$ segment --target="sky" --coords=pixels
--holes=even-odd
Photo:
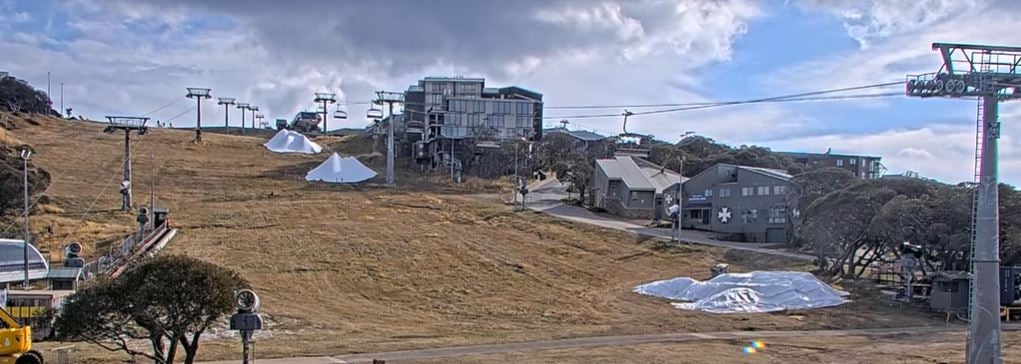
[[[49,72],[51,97],[58,106],[63,82],[63,105],[88,118],[101,119],[106,115],[141,115],[172,122],[176,128],[195,125],[195,100],[185,99],[186,87],[210,87],[215,98],[202,104],[203,125],[224,125],[224,108],[216,105],[216,97],[232,97],[258,106],[267,121],[292,118],[297,111],[314,110],[314,92],[335,92],[349,119],[329,121],[330,128],[366,126],[366,104],[377,90],[402,91],[425,76],[485,77],[488,86],[519,86],[542,93],[550,127],[567,118],[570,126],[608,134],[621,133],[622,117],[583,117],[622,113],[624,108],[556,110],[555,106],[660,104],[741,100],[905,80],[906,75],[938,71],[943,61],[931,48],[933,41],[1021,46],[1021,2],[1009,0],[674,0],[517,0],[513,1],[415,0],[336,1],[202,0],[0,0],[0,69],[45,91]],[[922,176],[953,183],[973,180],[976,104],[974,99],[922,99],[897,96],[865,99],[754,104],[630,117],[628,131],[655,135],[660,140],[675,141],[688,130],[733,146],[755,144],[782,151],[834,152],[880,156],[891,175],[913,170]],[[1021,185],[1021,107],[1005,102],[1001,106],[1000,181]],[[861,93],[898,93],[903,86],[857,91]],[[241,110],[228,110],[231,125],[239,123]]]

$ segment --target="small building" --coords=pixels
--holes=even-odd
[[[943,312],[952,312],[964,307],[968,307],[969,297],[970,274],[967,272],[947,272],[938,272],[932,279],[932,287],[929,298],[930,309]]]
[[[635,219],[657,219],[662,216],[665,203],[673,198],[682,180],[680,174],[668,170],[663,167],[640,158],[628,156],[618,156],[611,159],[598,159],[596,163],[593,180],[593,188],[594,206],[608,211],[619,216]]]
[[[726,164],[721,163],[708,168],[685,182],[682,208],[682,227],[737,236],[738,240],[758,242],[772,242],[779,243],[788,241],[788,215],[786,198],[792,176],[783,171],[770,169]]]
[[[859,178],[866,179],[875,179],[881,177],[885,171],[885,167],[880,162],[882,157],[860,155],[840,154],[834,154],[829,151],[825,153],[785,152],[776,152],[789,157],[796,163],[803,166],[808,169],[831,167],[844,169],[849,171]]]
[[[569,136],[575,142],[574,146],[576,151],[585,151],[592,144],[601,142],[609,138],[593,132],[582,130],[570,130],[565,127],[559,127],[557,128],[543,129],[543,135],[547,136],[556,134]]]

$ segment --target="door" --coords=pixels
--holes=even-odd
[[[786,233],[786,229],[780,228],[766,228],[766,241],[770,243],[786,243],[787,241]]]

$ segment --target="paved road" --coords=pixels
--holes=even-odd
[[[594,213],[582,207],[564,204],[561,199],[567,196],[566,187],[558,182],[554,181],[542,184],[527,195],[528,199],[526,204],[530,209],[568,220],[646,235],[671,238],[671,229],[652,228],[600,214]],[[791,252],[768,248],[771,244],[741,243],[716,240],[701,231],[682,230],[680,239],[699,244],[748,251],[806,261],[812,261],[816,258],[811,255]]]
[[[765,331],[737,331],[694,333],[679,333],[590,337],[483,345],[438,348],[344,355],[333,357],[311,357],[272,359],[259,359],[257,363],[268,364],[281,364],[286,363],[307,364],[356,363],[371,363],[374,358],[392,362],[399,362],[403,360],[415,360],[458,357],[472,355],[602,346],[629,345],[670,342],[686,342],[716,340],[754,340],[789,337],[885,336],[911,334],[916,335],[950,332],[964,332],[967,327],[960,325],[942,325],[936,326],[866,329]],[[1021,330],[1021,324],[1004,324],[1003,329],[1009,331]],[[208,362],[205,364],[229,364],[237,361],[223,361],[221,362]]]

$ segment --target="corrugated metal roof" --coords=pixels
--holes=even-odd
[[[643,173],[646,177],[655,187],[657,193],[662,193],[666,189],[676,184],[681,181],[681,177],[679,174],[666,170],[653,167],[640,167]],[[686,181],[687,177],[682,179]]]
[[[591,132],[583,130],[570,130],[560,127],[562,128],[553,128],[544,130],[544,133],[559,133],[568,135],[583,141],[598,141],[606,139],[607,137]]]
[[[77,267],[55,267],[50,270],[47,277],[51,279],[78,279],[82,274],[83,268]]]
[[[656,187],[645,175],[631,157],[617,157],[613,159],[600,159],[596,161],[598,168],[602,169],[609,179],[617,179],[622,180],[629,190],[636,191],[655,191]]]
[[[5,239],[0,239],[0,272],[7,271],[23,271],[24,267],[24,245],[23,240]],[[29,260],[29,269],[47,269],[48,267],[46,260],[35,246],[29,245]]]
[[[793,177],[784,171],[780,170],[755,167],[741,166],[737,166],[737,168],[755,173],[761,174],[770,177],[788,181]]]

